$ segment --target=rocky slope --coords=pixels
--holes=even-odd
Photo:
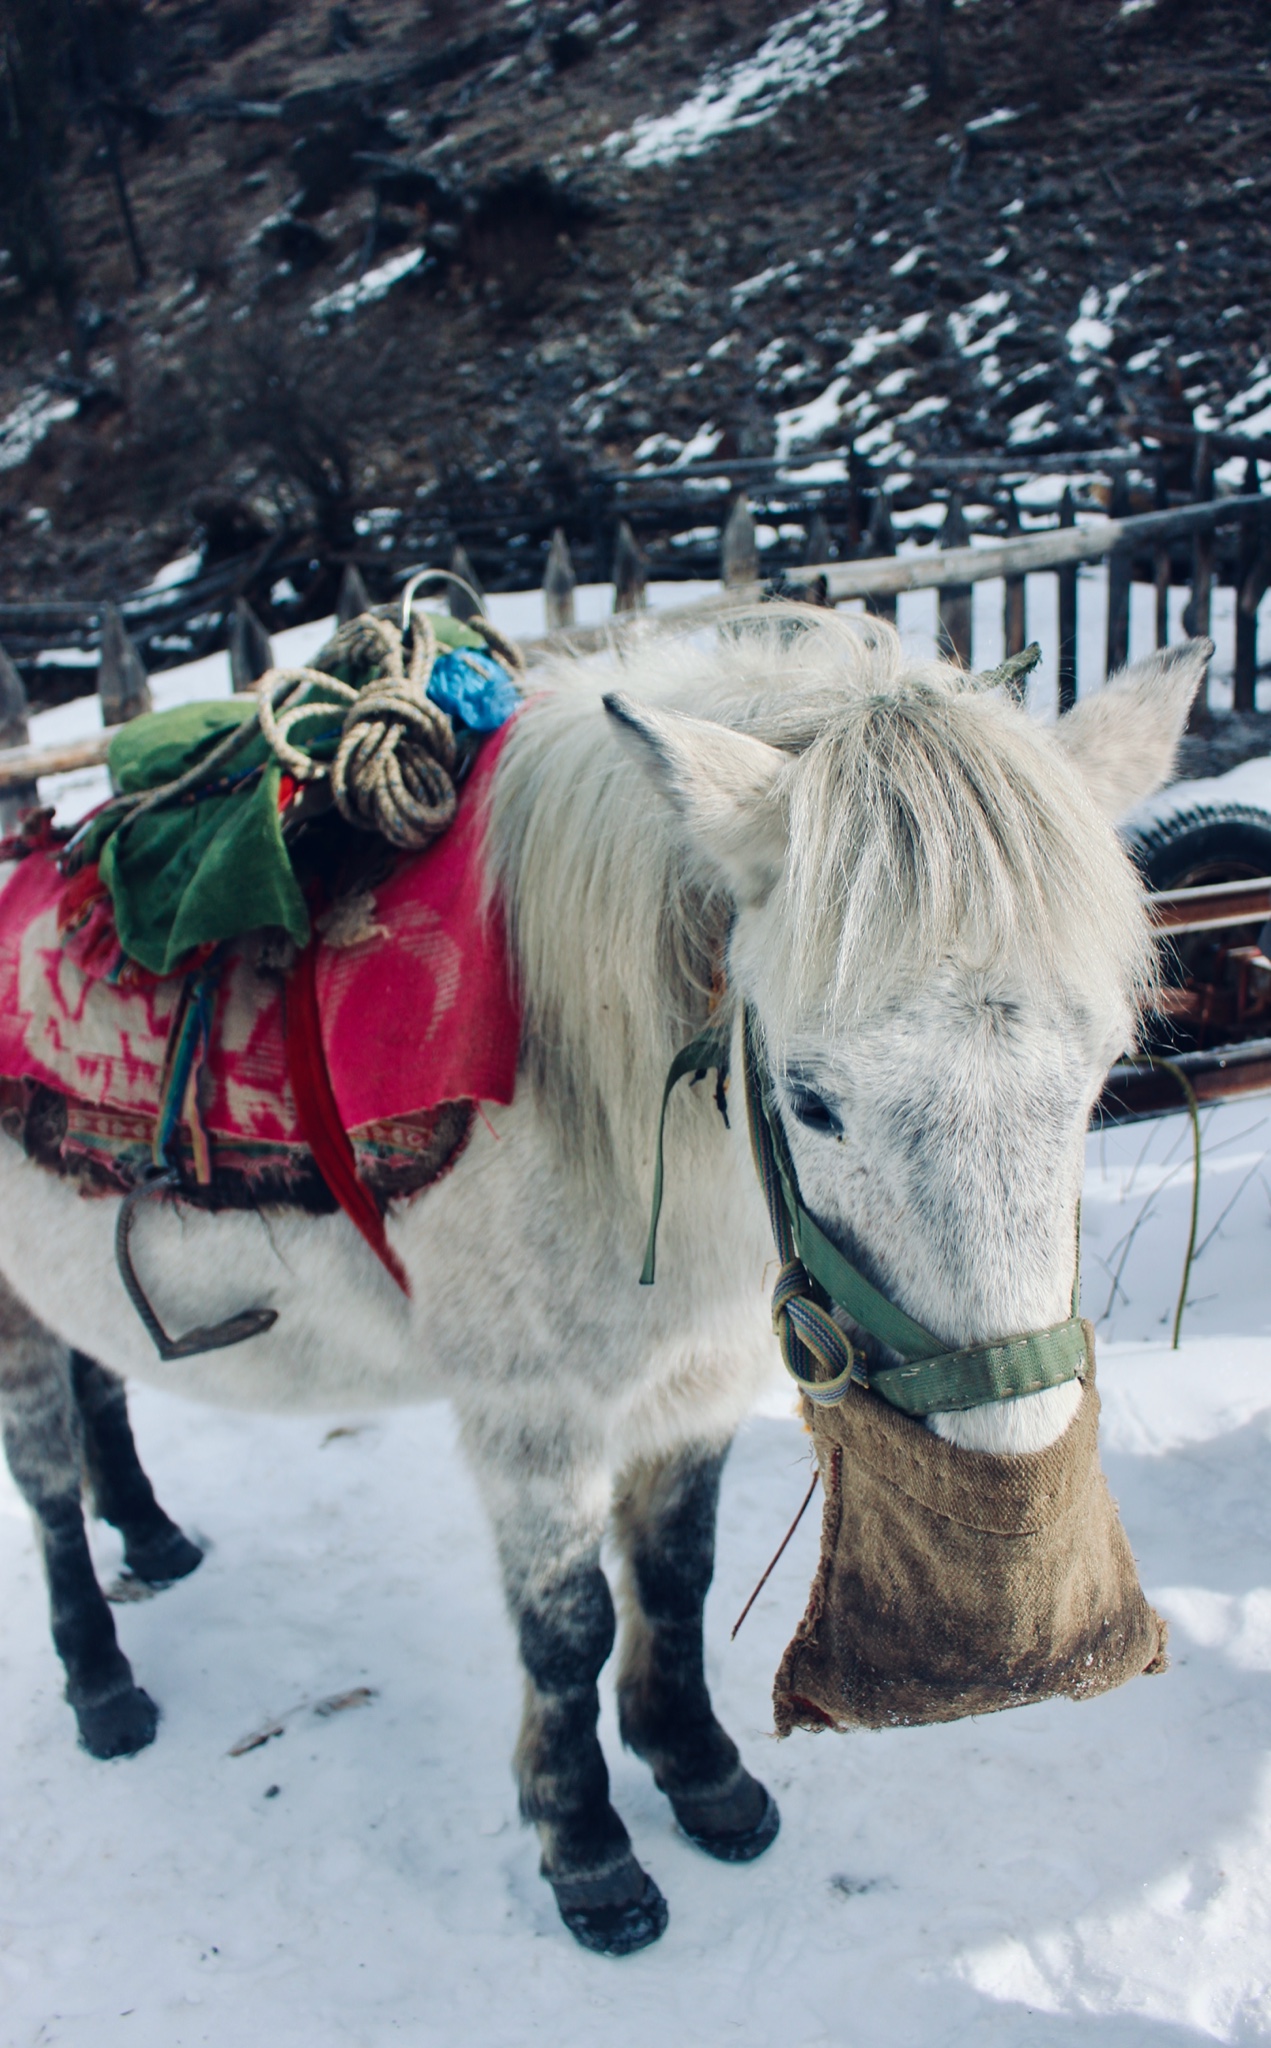
[[[312,533],[313,559],[406,560],[421,523],[459,526],[469,501],[577,508],[592,474],[711,453],[729,459],[857,447],[896,474],[923,452],[1087,450],[1114,444],[1134,419],[1188,416],[1261,428],[1270,390],[1271,11],[1233,0],[953,0],[937,48],[926,0],[827,0],[795,12],[756,0],[600,0],[585,10],[544,0],[356,0],[350,5],[141,0],[121,9],[109,105],[81,97],[54,187],[75,287],[75,332],[13,270],[0,281],[0,593],[8,598],[127,590],[184,549],[230,552],[286,522]],[[116,135],[138,246],[130,255],[104,137]]]

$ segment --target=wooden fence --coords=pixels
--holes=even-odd
[[[1076,697],[1077,572],[1080,565],[1107,559],[1109,569],[1106,646],[1107,673],[1124,664],[1128,656],[1130,579],[1152,581],[1157,590],[1156,645],[1166,644],[1169,620],[1165,602],[1174,551],[1182,541],[1190,552],[1193,570],[1185,620],[1189,634],[1208,634],[1211,622],[1216,532],[1234,527],[1245,572],[1238,583],[1235,656],[1236,708],[1254,710],[1257,610],[1271,579],[1271,499],[1255,492],[1151,513],[1077,523],[1063,517],[1057,528],[976,546],[950,517],[941,548],[902,556],[892,553],[865,560],[811,564],[800,569],[789,588],[833,604],[862,599],[872,610],[893,616],[899,595],[928,588],[938,591],[939,638],[964,667],[973,664],[970,592],[975,582],[1003,579],[1005,653],[1019,653],[1028,642],[1026,577],[1053,571],[1058,584],[1060,710],[1070,709]],[[680,629],[709,620],[740,599],[761,597],[766,586],[737,572],[740,554],[729,560],[726,533],[724,571],[730,588],[724,598],[662,611],[647,621],[656,630]],[[561,637],[578,652],[602,646],[617,629],[610,623],[566,632]]]
[[[1194,570],[1187,622],[1189,632],[1209,631],[1216,534],[1234,528],[1247,570],[1237,592],[1236,661],[1237,699],[1253,709],[1257,607],[1271,577],[1271,498],[1251,493],[1150,513],[1060,526],[977,546],[969,544],[947,520],[957,544],[908,555],[806,565],[786,588],[825,604],[862,600],[878,613],[893,612],[899,595],[928,588],[937,592],[941,637],[964,666],[974,662],[970,594],[974,583],[997,578],[1004,583],[1004,633],[1007,655],[1021,651],[1027,639],[1026,577],[1051,572],[1058,580],[1060,710],[1069,709],[1076,695],[1077,575],[1079,565],[1108,560],[1107,652],[1108,671],[1124,663],[1128,651],[1130,578],[1137,571],[1154,575],[1158,590],[1180,541],[1190,550]],[[544,594],[550,632],[526,648],[532,662],[553,653],[593,651],[633,633],[665,633],[709,625],[741,605],[773,595],[773,586],[759,580],[752,521],[740,499],[725,529],[722,566],[726,588],[718,598],[647,613],[638,561],[615,590],[616,613],[601,625],[573,624],[574,578],[563,534],[550,550]],[[12,742],[0,755],[0,790],[10,811],[40,776],[81,769],[104,761],[111,731],[58,748],[11,744],[26,736],[22,683],[11,663],[0,658],[0,738]],[[149,706],[145,673],[118,614],[107,614],[99,671],[104,720],[109,728]],[[232,621],[230,653],[235,688],[246,689],[272,662],[269,637],[241,600]],[[340,615],[352,616],[366,605],[366,590],[356,572],[348,573],[341,594]],[[1164,605],[1157,603],[1157,644],[1164,644],[1168,623]]]
[[[878,470],[854,447],[804,450],[785,458],[737,458],[522,480],[447,477],[422,488],[407,506],[361,516],[361,538],[337,545],[315,532],[281,531],[231,560],[218,561],[189,581],[114,597],[122,623],[150,673],[226,647],[245,603],[269,632],[331,613],[344,571],[353,566],[376,601],[389,597],[415,562],[445,563],[458,551],[486,588],[504,591],[536,588],[550,556],[585,583],[615,584],[618,610],[638,603],[641,580],[675,581],[717,576],[737,578],[800,576],[809,564],[869,561],[918,541],[953,548],[974,537],[1007,540],[1039,529],[1039,514],[1016,501],[1049,473],[1070,478],[1073,487],[1041,517],[1061,526],[1108,514],[1122,517],[1207,501],[1215,495],[1215,462],[1234,455],[1244,456],[1243,496],[1259,492],[1258,459],[1271,460],[1271,442],[1163,423],[1140,425],[1125,446],[1094,451],[907,458],[903,473]],[[0,637],[38,709],[93,690],[108,606],[102,601],[0,603]],[[1131,579],[1154,583],[1162,610],[1169,589],[1204,581],[1244,587],[1256,563],[1246,552],[1252,528],[1218,530],[1206,565],[1186,533],[1126,564]],[[1246,657],[1237,661],[1238,702],[1252,701],[1251,671]],[[956,597],[947,606],[953,645],[964,641]],[[1117,604],[1129,603],[1124,577],[1113,587]]]

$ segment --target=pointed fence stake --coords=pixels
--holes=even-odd
[[[1059,656],[1058,661],[1058,710],[1061,715],[1072,709],[1077,700],[1077,569],[1075,564],[1060,568],[1057,575]],[[1075,527],[1075,504],[1070,484],[1065,486],[1061,499],[1058,524],[1061,529]]]
[[[1026,586],[1024,576],[1007,577],[1004,582],[1004,654],[1007,660],[1022,653],[1026,644]],[[1006,530],[1008,535],[1015,536],[1021,532],[1021,523],[1015,494],[1012,490],[1008,495]],[[1027,688],[1027,678],[1022,676],[1013,691],[1020,703],[1024,701]]]
[[[865,538],[865,557],[870,560],[896,556],[896,543],[891,514],[890,496],[881,487],[875,493],[873,506]],[[866,599],[866,609],[873,615],[886,618],[894,623],[897,616],[897,600],[895,595],[880,595]]]
[[[1193,636],[1207,636],[1210,630],[1212,589],[1215,552],[1213,529],[1197,527],[1193,536],[1192,591],[1183,614],[1184,629]],[[1214,498],[1214,459],[1208,434],[1200,433],[1195,444],[1192,494],[1194,502],[1206,502]],[[1208,671],[1192,704],[1186,727],[1188,733],[1205,732],[1209,726]]]
[[[337,623],[343,625],[371,610],[371,602],[362,574],[355,563],[348,562],[343,571],[337,603],[336,613]]]
[[[229,625],[228,646],[232,691],[236,694],[249,692],[259,678],[274,666],[272,647],[267,631],[244,597],[240,596],[236,601]]]
[[[720,565],[721,580],[727,588],[757,582],[759,574],[758,547],[754,520],[745,493],[738,493],[721,536]]]
[[[645,605],[646,564],[644,555],[628,522],[623,518],[618,525],[615,544],[613,568],[614,595],[613,608],[615,614],[642,610]]]
[[[551,632],[572,626],[575,622],[575,594],[576,579],[569,547],[563,529],[558,526],[554,531],[546,563],[543,585],[547,630]]]
[[[127,633],[120,610],[114,605],[103,605],[101,615],[101,638],[98,677],[98,689],[104,726],[120,724],[150,711],[152,706],[147,674],[138,650]]]
[[[1236,610],[1233,709],[1239,712],[1253,712],[1256,708],[1257,656],[1257,607],[1245,608],[1244,593],[1257,557],[1259,514],[1242,520],[1239,537],[1236,572]],[[1241,495],[1256,496],[1261,491],[1258,461],[1250,456],[1246,463]]]
[[[807,531],[807,539],[804,558],[805,566],[821,567],[831,559],[833,542],[827,523],[821,511],[817,510],[813,515]]]
[[[451,555],[449,566],[451,573],[470,586],[475,598],[453,583],[448,586],[448,607],[450,615],[465,622],[480,614],[481,608],[479,601],[485,595],[469,556],[461,543],[456,543]]]
[[[942,654],[950,655],[964,669],[970,670],[972,653],[972,594],[970,584],[949,585],[941,590],[939,602],[939,640]],[[943,550],[970,546],[970,534],[963,510],[961,494],[955,490],[950,497],[939,543]]]
[[[1108,604],[1106,624],[1105,677],[1109,677],[1125,666],[1128,660],[1131,596],[1131,552],[1127,547],[1113,549],[1108,559]],[[1129,490],[1125,473],[1121,470],[1114,479],[1109,508],[1111,518],[1127,518],[1131,509]]]
[[[27,693],[21,675],[4,648],[0,645],[0,747],[8,748],[29,744]]]
[[[0,747],[9,748],[29,744],[26,691],[20,674],[4,648],[0,645]],[[0,833],[7,835],[15,830],[25,812],[38,804],[37,784],[32,781],[14,786],[0,795]]]

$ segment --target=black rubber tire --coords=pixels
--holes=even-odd
[[[1271,875],[1271,813],[1252,805],[1233,802],[1193,806],[1127,835],[1127,847],[1149,890],[1158,891]]]
[[[1231,802],[1195,805],[1127,835],[1127,848],[1150,891],[1165,891],[1271,876],[1271,813],[1253,805]],[[1191,975],[1203,982],[1211,979],[1214,950],[1213,935],[1203,933],[1178,938],[1162,947],[1160,962],[1162,981],[1179,986]],[[1166,1057],[1195,1048],[1200,1042],[1186,1026],[1162,1014],[1144,1019],[1143,1042],[1146,1051]]]

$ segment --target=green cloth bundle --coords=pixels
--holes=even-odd
[[[214,790],[133,816],[107,813],[90,825],[83,847],[85,861],[97,860],[101,879],[111,895],[120,943],[127,954],[158,975],[172,974],[193,949],[263,926],[282,927],[300,945],[309,937],[309,917],[283,839],[279,814],[280,768],[258,732],[227,765]],[[114,735],[108,757],[113,782],[122,795],[156,788],[187,772],[234,728],[254,718],[252,702],[230,701],[196,703],[136,718]]]
[[[176,972],[195,949],[265,927],[280,928],[302,947],[310,936],[310,918],[282,830],[279,803],[282,769],[258,731],[201,788],[135,816],[109,809],[89,824],[79,850],[84,862],[95,861],[113,904],[118,937],[125,953],[159,976]],[[114,735],[108,757],[112,781],[120,795],[138,794],[164,786],[197,766],[235,728],[256,718],[253,698],[198,702],[135,718]],[[335,754],[347,706],[332,697],[328,708],[315,684],[312,726],[293,736],[316,760],[329,759]],[[314,657],[314,668],[358,688],[372,678],[333,641]],[[482,649],[487,644],[477,632],[445,614],[428,614],[439,645],[447,649]]]

